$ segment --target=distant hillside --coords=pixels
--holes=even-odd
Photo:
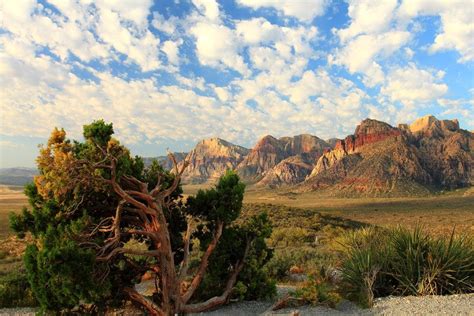
[[[36,168],[27,168],[19,167],[17,168],[0,168],[0,184],[7,185],[17,185],[22,186],[34,180],[32,179],[38,172]]]
[[[364,119],[356,128],[353,134],[341,139],[332,138],[325,141],[313,135],[305,134],[289,137],[276,138],[270,135],[263,137],[250,149],[216,138],[202,140],[188,153],[174,153],[179,166],[185,160],[190,162],[182,177],[183,184],[198,183],[213,183],[228,169],[235,170],[244,182],[257,187],[278,188],[286,188],[295,191],[315,191],[334,196],[356,197],[363,196],[392,196],[423,195],[438,191],[474,186],[474,133],[461,129],[457,120],[439,120],[433,116],[428,115],[415,121],[410,125],[402,123],[395,127],[383,122],[371,119]],[[23,185],[32,180],[37,171],[32,168],[0,168],[0,184],[15,185]],[[172,169],[172,163],[166,155],[153,158],[144,158],[145,165],[149,165],[154,158],[166,169]]]

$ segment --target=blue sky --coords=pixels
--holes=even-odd
[[[213,0],[127,1],[0,0],[0,124],[0,167],[33,166],[38,144],[45,142],[51,130],[56,126],[65,128],[71,138],[80,138],[82,125],[99,118],[113,122],[117,137],[136,154],[147,156],[162,155],[166,150],[187,151],[200,139],[217,136],[250,148],[262,135],[271,134],[277,137],[308,133],[324,138],[341,137],[351,133],[362,119],[369,117],[394,124],[410,122],[428,113],[444,119],[458,118],[463,129],[474,130],[474,21],[474,1],[379,0],[367,1],[296,0],[231,0],[218,2]]]

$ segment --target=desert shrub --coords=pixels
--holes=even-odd
[[[349,234],[344,238],[341,269],[342,281],[340,289],[344,296],[357,302],[363,306],[372,306],[373,298],[390,295],[439,295],[465,293],[474,292],[474,248],[472,239],[464,236],[456,236],[452,234],[450,238],[433,238],[417,226],[413,231],[400,228],[389,230],[363,229]]]
[[[294,265],[294,261],[290,253],[276,253],[274,257],[267,263],[266,267],[268,271],[270,276],[278,280],[281,280],[286,277],[290,268]]]
[[[386,244],[387,240],[387,235],[383,232],[374,228],[364,228],[359,230],[348,232],[342,239],[341,245],[343,246],[343,258],[341,268],[343,293],[347,298],[357,302],[364,307],[368,307],[372,306],[374,297],[383,296],[389,293],[392,285],[391,277],[384,274],[387,266],[388,256]]]
[[[275,228],[269,240],[269,244],[274,247],[279,246],[300,246],[306,243],[311,243],[314,239],[314,233],[310,232],[307,228],[293,227],[279,227]]]
[[[113,126],[100,120],[84,126],[84,142],[67,139],[65,130],[54,129],[47,144],[41,147],[37,161],[39,173],[25,189],[31,207],[10,216],[10,227],[21,237],[32,236],[24,255],[25,268],[31,288],[43,311],[67,312],[80,304],[92,304],[99,308],[121,305],[127,298],[153,314],[195,313],[217,307],[227,302],[237,281],[246,286],[245,297],[260,296],[266,285],[272,286],[262,268],[271,255],[264,241],[271,235],[271,225],[264,215],[253,217],[239,226],[234,225],[240,215],[245,186],[233,171],[226,172],[212,188],[198,191],[195,196],[183,197],[179,178],[188,162],[182,163],[175,174],[165,170],[155,161],[145,169],[143,159],[131,155],[129,150],[113,137]],[[134,285],[151,272],[156,274],[155,291],[150,299],[135,290]],[[200,256],[195,258],[198,267],[193,270],[188,263],[194,244],[199,244]],[[197,289],[208,275],[218,275],[221,279],[206,288]],[[205,301],[198,303],[197,297],[202,297]],[[208,289],[220,291],[211,293]]]
[[[25,271],[22,270],[18,271],[12,272],[0,278],[0,307],[4,308],[17,307],[30,307],[37,306],[38,304],[34,296],[27,278]]]
[[[331,281],[326,272],[322,268],[322,270],[316,273],[311,274],[308,279],[300,289],[296,290],[295,295],[296,297],[301,299],[304,303],[314,305],[322,305],[334,308],[341,300],[341,296],[339,295],[335,286]]]
[[[432,238],[425,234],[418,226],[413,232],[400,228],[393,231],[390,236],[390,245],[392,249],[392,258],[389,264],[389,271],[397,281],[397,292],[401,295],[440,295],[474,292],[474,245],[472,239],[465,236],[456,237],[454,233],[448,238]]]

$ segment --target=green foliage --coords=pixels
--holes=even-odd
[[[230,226],[224,230],[215,250],[210,259],[206,274],[194,299],[199,301],[221,294],[225,288],[227,279],[235,264],[240,261],[244,254],[247,241],[252,240],[243,270],[239,273],[233,295],[236,299],[251,300],[273,297],[276,293],[276,283],[268,277],[267,270],[262,267],[272,258],[272,252],[267,246],[264,240],[271,235],[272,228],[267,215],[262,213]],[[204,206],[199,199],[203,198],[210,205],[219,205],[208,199],[213,196],[219,196],[223,190],[232,203],[227,204],[232,207],[237,216],[240,212],[241,202],[237,201],[243,192],[243,186],[234,173],[228,172],[214,189],[203,191],[195,197],[192,203],[193,207],[197,205]],[[202,225],[196,234],[202,242],[200,246],[202,251],[206,248],[211,239],[211,235]],[[221,215],[209,217],[225,221]],[[229,215],[228,220],[233,217]],[[209,194],[209,190],[214,192]],[[237,196],[232,199],[232,195]]]
[[[34,245],[29,245],[26,250],[24,259],[28,278],[35,296],[44,310],[53,310],[59,307],[64,308],[71,308],[78,304],[80,301],[89,303],[96,301],[107,292],[110,286],[109,282],[99,282],[95,279],[93,271],[96,271],[95,254],[91,249],[86,249],[82,248],[74,241],[71,229],[73,225],[77,225],[77,222],[72,225],[68,226],[61,225],[57,227],[49,226],[45,233],[41,236],[41,249]]]
[[[0,308],[23,307],[33,307],[38,305],[38,304],[34,296],[27,278],[25,271],[21,270],[12,272],[4,276],[0,277]]]
[[[195,197],[189,197],[187,202],[188,206],[187,212],[191,215],[207,221],[214,222],[221,221],[228,224],[237,219],[240,214],[245,189],[245,185],[240,181],[238,175],[234,172],[229,170],[219,180],[215,187],[207,190],[199,190]]]
[[[387,230],[366,229],[349,234],[345,237],[344,245],[343,261],[341,266],[342,276],[342,281],[341,289],[345,296],[365,306],[371,306],[375,297],[391,295],[442,295],[474,292],[474,246],[472,238],[452,236],[448,239],[444,238],[433,238],[418,227],[413,232],[402,228]]]
[[[432,239],[418,227],[413,232],[400,228],[392,232],[390,240],[392,251],[392,258],[390,264],[390,271],[398,282],[397,292],[403,295],[439,295],[469,293],[474,291],[474,244],[472,239],[464,236],[456,237],[452,234],[450,238],[444,238]]]
[[[102,120],[97,120],[92,123],[88,125],[83,125],[83,134],[85,139],[91,141],[96,144],[103,146],[107,144],[111,137],[114,132],[112,124],[107,124]]]
[[[196,298],[222,294],[230,272],[241,260],[248,243],[250,246],[244,267],[239,276],[235,294],[244,299],[253,299],[275,294],[275,284],[268,277],[263,267],[271,257],[272,253],[264,241],[271,235],[271,228],[268,218],[264,214],[236,223],[240,215],[245,186],[234,172],[228,171],[211,190],[199,191],[195,197],[190,197],[184,202],[180,185],[163,201],[148,201],[152,195],[140,195],[146,188],[150,191],[158,187],[162,190],[170,188],[176,176],[165,170],[155,161],[146,169],[142,158],[130,156],[130,151],[113,138],[113,125],[99,120],[84,126],[84,142],[67,140],[65,130],[54,129],[47,145],[41,148],[37,159],[39,174],[25,189],[30,205],[30,210],[25,208],[21,214],[10,215],[10,227],[21,237],[31,233],[33,241],[27,248],[24,258],[27,279],[42,311],[65,311],[84,303],[90,303],[99,308],[122,303],[125,295],[124,289],[133,287],[146,272],[159,270],[160,265],[156,257],[126,254],[119,251],[108,257],[103,254],[118,248],[146,251],[158,249],[157,241],[148,234],[130,232],[147,226],[151,219],[136,210],[136,203],[158,203],[162,207],[168,230],[175,264],[177,269],[183,258],[183,235],[187,228],[186,217],[191,216],[200,224],[192,236],[193,244],[204,249],[212,239],[215,228],[223,224],[223,231],[217,247],[211,258],[203,285],[194,294]],[[116,185],[137,196],[135,205],[119,198]],[[124,203],[119,223],[120,234],[108,228],[116,218],[118,203]],[[100,253],[102,246],[112,240],[111,247]],[[111,172],[111,165],[116,166],[116,173]],[[160,305],[160,298],[158,294],[154,299]],[[169,289],[176,284],[167,284]],[[115,182],[110,181],[114,175]]]

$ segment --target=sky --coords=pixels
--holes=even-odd
[[[45,143],[53,127],[63,127],[70,138],[81,139],[82,126],[100,118],[113,123],[116,137],[139,156],[158,156],[171,151],[188,151],[202,138],[219,137],[250,148],[259,138],[268,134],[278,137],[309,133],[323,138],[340,137],[353,133],[357,124],[367,117],[394,124],[409,123],[421,116],[432,114],[441,119],[459,119],[462,128],[474,131],[474,0],[377,0],[355,1],[317,0],[177,0],[172,1],[132,0],[69,1],[65,0],[0,0],[0,167],[33,166],[39,144]]]

